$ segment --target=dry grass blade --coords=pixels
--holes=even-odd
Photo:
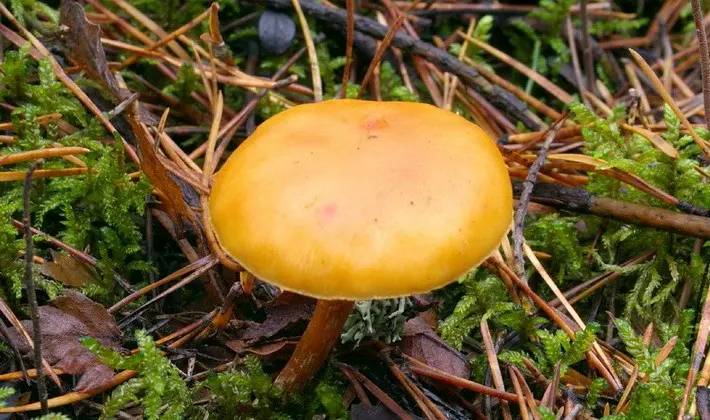
[[[509,267],[505,263],[499,256],[494,254],[490,259],[494,266],[498,267],[508,275],[517,285],[523,292],[527,296],[536,303],[541,310],[567,334],[570,338],[574,338],[574,332],[564,319],[537,294]],[[608,362],[604,365],[599,359],[594,351],[589,351],[587,355],[591,363],[595,366],[612,388],[620,390],[621,386],[615,372],[611,369],[607,368]],[[601,352],[602,356],[605,353]]]
[[[405,375],[399,367],[394,364],[385,351],[384,350],[381,354],[395,377],[415,401],[428,420],[446,420],[446,417],[419,388],[414,382]]]
[[[496,388],[501,391],[505,391],[505,388],[497,357],[490,334],[487,321],[483,319],[480,324],[483,339],[486,351],[488,361],[491,371],[492,378]],[[501,401],[501,407],[504,419],[508,420],[512,419],[509,405],[507,401]]]
[[[462,60],[477,71],[487,79],[493,83],[500,86],[514,94],[523,101],[550,119],[556,120],[561,118],[562,114],[533,96],[525,92],[525,90],[510,82],[489,70],[484,66],[474,61],[467,57],[463,57]]]
[[[508,366],[508,372],[515,391],[517,401],[520,411],[521,418],[524,420],[529,420],[529,413],[527,405],[519,381],[518,377],[515,372],[512,366]]]
[[[219,264],[217,260],[211,257],[209,261],[198,267],[191,273],[179,282],[165,290],[132,312],[122,320],[119,322],[119,326],[124,326],[130,323],[150,306],[172,293],[198,279]]]
[[[82,147],[59,147],[53,148],[39,149],[0,156],[0,166],[14,164],[27,161],[54,157],[61,157],[79,154],[85,154],[90,152],[90,150]]]
[[[103,386],[92,390],[88,392],[73,392],[57,397],[46,400],[49,408],[55,408],[75,403],[89,398],[111,389],[136,376],[138,372],[134,371],[124,371],[114,376],[110,382]],[[38,402],[16,406],[0,408],[0,413],[17,413],[40,410],[42,405]]]
[[[578,314],[564,296],[557,286],[552,278],[551,278],[530,248],[527,243],[524,243],[524,250],[526,255],[537,271],[554,294],[558,298],[569,314],[578,325],[582,329],[586,328],[586,325]],[[597,354],[599,358],[603,363],[603,368],[608,372],[602,372],[603,376],[608,380],[610,385],[616,389],[621,389],[621,381],[617,376],[611,364],[602,348],[595,342],[593,345],[593,349]]]
[[[166,58],[166,53],[162,52],[151,51],[144,47],[135,46],[135,45],[120,41],[112,39],[105,38],[101,38],[101,43],[110,47],[122,50],[132,54],[136,57],[136,61],[141,57],[150,57],[160,59]],[[117,69],[120,65],[111,64],[111,69]],[[80,70],[78,67],[76,71]],[[130,58],[127,60],[131,60]]]
[[[348,368],[348,369],[363,385],[366,388],[374,395],[390,410],[399,418],[403,420],[411,420],[414,418],[409,414],[387,394],[379,388],[379,387],[357,370]]]
[[[624,69],[629,82],[633,89],[629,89],[629,93],[638,98],[642,113],[640,115],[643,121],[646,118],[654,118],[651,114],[651,107],[644,89],[636,73],[636,69],[630,61],[626,60],[625,62]]]
[[[563,90],[548,79],[531,69],[527,66],[492,46],[479,40],[469,36],[458,29],[457,34],[469,42],[484,50],[515,69],[522,73],[527,77],[534,81],[555,97],[565,103],[570,103],[574,100],[572,96]]]
[[[147,16],[140,11],[135,7],[123,0],[110,0],[155,34],[162,38],[168,38],[168,33],[164,30]],[[168,42],[168,47],[180,58],[184,60],[189,60],[189,54],[175,41]]]
[[[679,410],[678,419],[681,420],[687,406],[692,388],[694,386],[697,374],[704,355],[708,340],[708,335],[710,332],[710,290],[708,290],[706,296],[703,306],[700,320],[696,335],[696,339],[693,346],[690,366]],[[706,365],[710,367],[710,358],[706,358]]]
[[[518,379],[518,382],[520,386],[526,401],[528,408],[529,408],[533,418],[536,420],[540,420],[541,417],[538,410],[538,406],[532,393],[523,375],[518,368],[514,365],[509,365],[509,368],[511,368]]]
[[[78,168],[58,169],[36,170],[32,175],[33,179],[49,178],[73,176],[85,174],[88,172],[88,168]],[[20,181],[24,179],[24,171],[13,171],[11,172],[0,172],[0,182],[5,182]]]
[[[492,263],[492,265],[498,268],[503,272],[520,288],[522,292],[532,300],[570,337],[574,337],[574,332],[552,307],[551,307],[538,295],[516,274],[512,268],[508,267],[499,255],[494,254],[490,259]]]
[[[600,99],[590,92],[586,91],[583,94],[584,99],[593,105],[597,110],[601,112],[603,117],[608,118],[613,116],[613,110],[608,106]]]
[[[654,360],[655,366],[660,366],[663,361],[667,358],[677,343],[678,339],[678,336],[674,336],[666,342],[657,356]]]
[[[210,16],[211,7],[209,8],[186,24],[177,29],[168,35],[153,43],[145,47],[144,51],[151,52],[173,41],[194,28]],[[138,57],[134,56],[126,59],[117,66],[115,70],[120,70],[133,64],[138,61]],[[163,54],[159,55],[163,57]]]
[[[604,166],[608,164],[606,161],[586,155],[580,154],[576,154],[566,153],[564,154],[551,154],[547,156],[548,159],[553,160],[559,160],[563,161],[570,162],[580,163],[587,166],[590,169],[595,169],[600,166]]]
[[[544,406],[551,410],[554,410],[560,378],[561,368],[561,362],[558,361],[555,365],[555,368],[552,380],[550,382],[546,390],[540,403],[541,406]],[[533,363],[526,363],[526,366],[531,365]]]
[[[338,364],[338,367],[341,371],[346,377],[350,383],[361,403],[366,405],[371,406],[372,404],[364,389],[359,381],[355,377],[347,366],[343,364]]]
[[[321,77],[315,45],[313,41],[307,21],[300,4],[298,0],[290,0],[298,17],[301,27],[309,58],[314,94],[314,101],[319,102],[323,100],[323,93]]]
[[[639,176],[614,167],[609,167],[608,162],[587,155],[579,154],[559,154],[549,155],[547,159],[554,160],[559,160],[569,162],[580,163],[579,169],[590,170],[606,175],[631,186],[652,196],[672,206],[682,206],[680,200],[657,187],[649,183]],[[634,203],[628,203],[629,208],[635,205]]]
[[[379,64],[385,52],[389,47],[392,40],[403,23],[404,23],[405,19],[404,15],[399,15],[395,21],[390,27],[386,35],[380,44],[372,60],[362,81],[358,94],[358,98],[364,93],[364,89],[369,83],[374,71]]]
[[[667,104],[671,107],[683,126],[689,133],[698,147],[701,149],[706,158],[710,158],[710,149],[705,141],[698,135],[693,126],[686,117],[675,102],[670,94],[664,87],[662,82],[648,64],[641,56],[641,55],[632,49],[630,49],[629,52],[640,67],[643,72],[649,79],[652,83],[657,91],[662,97]]]
[[[0,381],[14,381],[22,379],[25,374],[21,371],[17,371],[15,372],[11,372],[3,374],[0,374]],[[29,369],[26,371],[26,378],[32,378],[36,377],[36,369]],[[55,375],[62,375],[66,373],[62,370],[53,368],[52,370]]]
[[[163,148],[175,163],[182,167],[185,165],[187,166],[186,173],[193,172],[198,175],[202,175],[202,169],[174,142],[170,136],[163,131],[156,130],[156,134]]]
[[[215,148],[220,127],[224,105],[222,92],[220,91],[217,95],[212,123],[208,139],[207,146],[203,168],[203,172],[202,181],[205,186],[209,186],[209,181],[216,163],[213,164],[213,160]]]
[[[205,69],[204,64],[198,52],[197,48],[197,44],[191,40],[190,43],[193,51],[195,62],[197,65],[203,86],[208,97],[209,103],[212,104],[214,103],[213,92],[211,85],[208,79],[208,74]]]
[[[444,76],[444,99],[444,109],[451,111],[453,106],[454,97],[458,89],[459,79],[453,75],[447,72]],[[464,41],[457,57],[459,60],[463,60],[466,56],[469,46],[468,41],[464,40]],[[474,30],[476,25],[476,18],[470,18],[466,34],[472,36]]]
[[[673,159],[677,159],[679,155],[678,151],[675,149],[673,145],[668,142],[659,135],[647,129],[634,126],[625,123],[621,123],[620,127],[625,130],[639,135],[649,140],[654,146],[660,150],[665,154]]]
[[[211,36],[205,33],[200,36],[200,39],[204,41],[208,48],[208,57],[210,64],[210,84],[209,89],[210,89],[212,97],[215,101],[218,93],[218,82],[219,76],[217,70],[216,60],[213,47],[214,42]],[[213,113],[216,106],[216,102],[212,102],[211,107]]]
[[[693,14],[696,31],[696,39],[698,43],[699,50],[698,52],[701,64],[701,75],[703,99],[706,126],[710,131],[710,50],[708,47],[707,37],[705,28],[706,24],[703,20],[703,15],[702,4],[700,0],[691,0]]]
[[[614,411],[614,414],[618,414],[624,412],[626,406],[626,402],[636,382],[639,375],[638,367],[636,367],[633,372],[627,383],[623,393]]]
[[[62,116],[60,113],[53,113],[51,114],[43,115],[36,118],[36,122],[42,125],[44,125],[50,122],[61,120]],[[11,121],[6,123],[0,123],[0,130],[6,131],[4,130],[10,131],[15,130],[15,126]]]
[[[610,282],[620,277],[621,273],[617,271],[609,271],[598,276],[586,282],[580,284],[568,290],[563,294],[568,298],[569,303],[573,305],[601,288]],[[644,253],[627,261],[620,265],[622,267],[630,267],[634,265],[639,264],[649,259],[655,255],[655,251],[653,250]],[[557,298],[554,298],[548,303],[552,306],[560,306],[561,304]]]
[[[411,363],[409,367],[411,371],[419,375],[438,380],[458,387],[487,395],[510,402],[516,402],[518,398],[516,394],[499,390],[495,388],[491,388],[481,384],[455,376],[423,363],[418,360],[406,355],[403,356]]]
[[[185,275],[211,262],[214,257],[206,256],[174,272],[160,280],[150,284],[143,288],[134,292],[112,306],[108,310],[108,312],[113,314],[133,301],[155,289],[175,280],[184,275]]]
[[[354,28],[354,23],[355,7],[354,0],[346,0],[346,9],[348,13],[346,35],[346,43],[345,62],[343,70],[343,74],[341,88],[339,98],[346,98],[347,94],[347,89],[350,79],[350,74],[353,58]]]

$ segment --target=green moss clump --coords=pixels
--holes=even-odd
[[[648,378],[647,382],[638,385],[630,397],[629,409],[625,414],[614,416],[609,418],[631,420],[657,418],[672,418],[676,415],[683,392],[690,364],[690,351],[694,337],[692,325],[694,317],[693,311],[685,311],[680,317],[679,322],[671,324],[661,323],[659,327],[661,341],[667,342],[673,335],[678,338],[677,342],[668,356],[659,366],[654,362],[661,350],[644,345],[642,338],[635,333],[628,322],[622,319],[617,319],[616,323],[620,337],[624,343],[628,352],[639,366],[639,371]]]
[[[283,390],[274,386],[269,375],[264,373],[258,360],[254,356],[244,358],[245,368],[217,374],[211,374],[201,386],[209,388],[213,395],[220,414],[227,418],[288,418],[273,412],[273,407],[278,406],[283,396]]]
[[[538,317],[530,317],[522,307],[511,302],[510,297],[504,284],[497,276],[487,270],[479,268],[462,277],[458,282],[461,287],[461,293],[456,297],[450,295],[449,299],[457,299],[453,312],[446,317],[438,328],[442,338],[457,349],[461,349],[465,340],[479,327],[481,321],[484,317],[499,325],[510,328],[526,336],[531,334],[539,324],[546,320]]]
[[[110,367],[121,370],[128,369],[138,371],[138,376],[122,384],[113,390],[110,397],[105,401],[101,419],[107,419],[115,418],[116,414],[127,404],[131,402],[142,405],[144,416],[148,419],[178,420],[184,418],[192,404],[190,391],[180,375],[180,371],[166,358],[162,354],[151,337],[143,331],[137,331],[136,336],[139,352],[134,355],[126,357],[111,349],[105,348],[93,338],[84,338],[81,343],[96,355],[104,363]]]
[[[533,361],[537,368],[547,375],[553,374],[555,367],[559,362],[561,374],[565,374],[569,367],[583,360],[586,352],[590,350],[599,329],[598,324],[590,323],[585,330],[575,331],[573,339],[562,330],[556,330],[554,333],[543,329],[536,331],[539,343],[528,343],[527,351],[531,354],[521,351],[504,351],[500,353],[501,360],[518,364],[524,368],[523,358]]]
[[[145,198],[152,190],[145,177],[132,178],[128,175],[137,168],[127,160],[121,143],[107,137],[105,130],[94,117],[89,115],[82,105],[55,77],[49,60],[41,60],[37,66],[25,49],[8,52],[6,60],[0,66],[0,83],[8,88],[3,90],[4,100],[18,103],[11,116],[16,129],[16,142],[3,147],[0,154],[5,155],[56,145],[85,147],[90,151],[80,158],[87,164],[87,174],[81,175],[34,180],[31,195],[31,206],[33,225],[78,249],[87,250],[99,259],[99,268],[105,280],[101,287],[92,287],[92,293],[108,297],[113,290],[113,270],[128,274],[132,271],[145,272],[151,268],[143,261],[143,239],[138,216],[143,215]],[[17,257],[24,244],[10,221],[20,219],[22,212],[22,182],[0,183],[0,193],[3,197],[0,207],[0,263],[3,268],[0,277],[4,282],[3,296],[8,297],[7,291],[11,290],[14,297],[19,297],[22,288],[21,273],[23,266]],[[64,169],[76,166],[64,159],[52,158],[45,161],[42,169]],[[72,125],[73,129],[55,123],[41,124],[38,118],[51,113],[60,113],[64,121]],[[11,169],[19,171],[26,169],[31,162],[16,165]],[[39,84],[26,83],[34,73],[39,77]],[[38,276],[38,285],[50,286],[51,282]]]
[[[532,248],[548,253],[553,256],[550,266],[551,272],[560,284],[573,280],[579,280],[589,275],[589,265],[586,261],[587,248],[581,245],[581,237],[576,226],[581,221],[577,217],[563,217],[556,214],[542,216],[526,227],[526,238]]]
[[[688,282],[697,289],[704,278],[701,260],[706,256],[692,253],[694,238],[681,237],[665,232],[606,220],[597,255],[597,261],[603,268],[617,270],[615,264],[638,255],[644,251],[655,250],[657,255],[649,262],[623,274],[625,315],[638,315],[647,320],[654,320],[667,315],[675,316],[677,310],[675,298],[679,285]],[[581,124],[586,154],[606,161],[608,167],[618,168],[641,177],[647,182],[681,199],[703,207],[710,205],[710,184],[703,181],[702,176],[696,171],[698,150],[691,138],[680,134],[680,123],[670,108],[666,106],[664,117],[668,129],[662,136],[679,151],[680,158],[673,159],[665,155],[648,140],[636,134],[627,137],[623,136],[617,122],[625,115],[619,111],[612,119],[598,118],[580,103],[570,105],[574,118]],[[617,180],[602,174],[591,174],[587,189],[595,195],[614,198],[635,203],[668,208],[664,202]]]

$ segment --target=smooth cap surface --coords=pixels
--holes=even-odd
[[[355,300],[394,297],[427,292],[452,282],[490,256],[506,233],[512,220],[512,191],[508,172],[496,145],[479,127],[454,114],[426,104],[348,100],[334,100],[313,104],[300,105],[268,119],[232,154],[216,176],[210,198],[210,216],[216,235],[225,251],[256,276],[283,289],[318,298]]]

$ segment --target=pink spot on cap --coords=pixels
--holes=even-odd
[[[365,120],[364,125],[365,129],[369,131],[370,130],[379,129],[385,127],[387,123],[384,117],[379,115],[371,115]]]
[[[336,203],[328,203],[322,207],[318,210],[319,216],[321,219],[327,221],[332,220],[337,212],[338,207]]]

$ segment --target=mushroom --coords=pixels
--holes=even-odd
[[[215,177],[209,201],[209,217],[220,246],[247,271],[281,289],[317,298],[316,310],[295,351],[275,382],[291,392],[297,392],[318,370],[336,344],[355,301],[399,297],[428,292],[447,285],[484,261],[497,247],[509,229],[512,217],[512,189],[506,165],[494,142],[478,126],[457,115],[423,103],[381,102],[341,99],[296,106],[265,121],[232,154]]]

